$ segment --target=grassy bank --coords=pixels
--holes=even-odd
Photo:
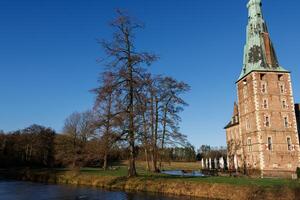
[[[139,176],[135,178],[127,178],[127,167],[123,164],[113,167],[113,170],[104,171],[100,169],[90,168],[83,168],[78,171],[73,171],[66,169],[56,169],[50,170],[46,169],[24,170],[12,171],[8,174],[13,178],[40,182],[66,184],[83,185],[113,189],[150,192],[157,192],[166,194],[181,195],[187,195],[197,197],[220,199],[295,199],[300,197],[300,182],[296,180],[274,179],[256,179],[244,178],[222,177],[197,177],[189,178],[177,177],[166,175],[150,173],[145,170],[145,163],[140,162],[137,166]],[[166,170],[177,169],[183,169],[194,170],[198,168],[198,163],[175,163],[167,164],[163,165]]]

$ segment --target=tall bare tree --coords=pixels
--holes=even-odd
[[[100,42],[106,53],[108,61],[107,65],[109,69],[114,75],[114,88],[119,89],[122,93],[124,107],[121,109],[127,114],[127,125],[125,131],[127,134],[127,141],[129,145],[130,153],[128,172],[129,177],[137,175],[136,170],[135,163],[136,151],[135,153],[136,137],[136,126],[137,100],[143,79],[143,74],[144,72],[143,65],[149,65],[158,58],[154,55],[146,52],[138,52],[135,46],[135,32],[139,29],[143,28],[142,24],[133,19],[124,12],[118,10],[116,19],[111,24],[114,30],[112,41],[106,41],[104,40]]]

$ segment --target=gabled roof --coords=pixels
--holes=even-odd
[[[239,124],[239,111],[238,106],[235,101],[234,105],[233,114],[231,120],[224,128],[225,129],[227,129],[234,126]]]

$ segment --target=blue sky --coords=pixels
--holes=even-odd
[[[34,123],[52,127],[60,132],[65,118],[74,111],[83,111],[92,107],[95,96],[88,91],[97,86],[97,78],[103,67],[95,61],[104,54],[96,41],[97,38],[109,38],[112,30],[106,25],[114,16],[114,9],[119,8],[128,10],[130,14],[145,22],[146,28],[137,34],[137,45],[140,49],[157,53],[162,58],[149,69],[153,72],[172,76],[191,85],[192,89],[185,97],[189,105],[182,114],[183,121],[181,125],[183,133],[187,134],[191,143],[198,148],[202,144],[209,144],[214,146],[225,145],[225,134],[223,128],[231,116],[233,103],[236,99],[235,82],[239,75],[242,65],[243,46],[245,42],[247,17],[246,0],[233,0],[229,1],[219,0],[211,1],[195,0],[79,0],[0,0],[0,129],[7,131],[23,128]],[[280,64],[292,72],[293,83],[296,102],[300,102],[300,25],[300,1],[263,0],[263,5],[264,16],[268,24],[271,36],[279,58]]]

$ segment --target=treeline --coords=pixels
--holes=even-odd
[[[52,167],[54,164],[54,147],[55,131],[51,129],[36,125],[33,125],[27,128],[6,134],[2,131],[0,131],[0,167],[17,167],[21,166],[44,167]]]
[[[218,147],[212,147],[209,145],[203,145],[198,149],[197,154],[197,160],[200,161],[203,157],[203,159],[214,158],[218,158],[223,157],[225,160],[227,157],[227,148],[222,146]]]
[[[105,154],[102,137],[97,136],[96,131],[92,134],[85,135],[76,134],[76,136],[69,133],[57,134],[53,129],[44,127],[39,125],[33,125],[24,129],[6,133],[0,130],[0,168],[21,167],[44,167],[48,168],[55,167],[68,167],[72,168],[87,167],[100,167],[107,166],[123,160],[127,160],[129,157],[128,147],[121,142],[119,143],[115,143],[110,149],[109,154]],[[169,147],[164,149],[163,158],[163,162],[178,161],[195,161],[196,155],[194,147],[190,146],[191,147]],[[137,154],[137,159],[144,161],[146,160],[143,147],[137,146],[136,150]],[[70,118],[74,119],[74,116],[86,116],[86,113],[74,113],[65,121],[68,125]],[[77,133],[83,133],[80,129]],[[82,124],[77,124],[80,128]]]

